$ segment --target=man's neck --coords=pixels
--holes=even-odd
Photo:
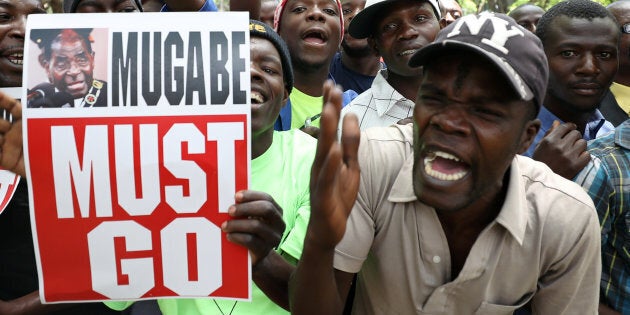
[[[401,76],[390,71],[388,71],[387,78],[387,82],[398,92],[403,96],[411,101],[415,101],[417,93],[422,81],[421,75],[408,77],[409,76]]]
[[[341,50],[341,61],[344,66],[349,69],[353,71],[362,75],[369,76],[375,76],[382,67],[380,61],[380,57],[371,54],[366,56],[360,57],[351,57],[346,54],[344,50]]]
[[[588,122],[590,118],[594,113],[596,109],[588,112],[580,111],[574,109],[571,104],[568,104],[552,96],[547,96],[545,99],[544,106],[553,114],[564,122],[571,122],[577,125],[577,130],[582,133],[585,129]]]
[[[328,79],[329,73],[329,67],[327,66],[316,70],[308,71],[294,67],[294,87],[305,94],[314,97],[319,97],[323,95],[323,83]]]
[[[252,130],[251,147],[252,153],[251,158],[252,160],[260,156],[266,152],[270,147],[273,141],[273,128],[271,128],[256,135]]]

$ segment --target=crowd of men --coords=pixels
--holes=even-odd
[[[589,0],[563,0],[546,11],[532,4],[520,5],[507,14],[488,12],[465,15],[455,0],[233,0],[230,9],[250,12],[252,169],[250,190],[237,192],[228,213],[233,217],[221,227],[229,240],[250,250],[254,285],[251,302],[208,299],[161,299],[154,301],[42,305],[40,301],[30,223],[28,190],[23,179],[0,221],[0,314],[420,314],[630,314],[630,252],[626,245],[630,237],[630,185],[630,74],[630,0],[617,1],[607,7]],[[7,17],[0,25],[0,88],[21,86],[24,42],[31,40],[42,50],[38,60],[49,80],[29,89],[51,97],[37,97],[22,103],[0,92],[0,107],[12,114],[13,121],[0,120],[0,166],[24,177],[21,118],[22,107],[72,107],[107,106],[107,83],[95,77],[90,30],[49,30],[25,36],[27,15],[46,13],[40,0],[1,0],[0,7]],[[64,10],[69,13],[106,12],[140,12],[149,7],[163,11],[218,11],[212,0],[168,0],[144,5],[140,0],[64,0]]]

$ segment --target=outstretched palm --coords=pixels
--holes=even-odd
[[[324,247],[334,247],[341,239],[345,232],[347,218],[355,201],[358,192],[360,172],[357,156],[360,134],[357,120],[354,115],[348,115],[344,120],[341,143],[335,138],[340,115],[342,96],[341,90],[329,81],[324,86],[324,102],[321,121],[321,131],[314,163],[312,167],[310,184],[311,196],[311,222],[309,228],[314,241]]]

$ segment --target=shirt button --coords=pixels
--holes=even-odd
[[[433,257],[433,262],[436,263],[436,264],[441,262],[441,260],[440,256],[437,256],[437,255]]]

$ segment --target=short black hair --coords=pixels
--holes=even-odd
[[[563,15],[572,18],[587,19],[591,21],[596,18],[608,18],[616,24],[616,19],[605,7],[595,1],[587,0],[566,0],[558,3],[552,7],[545,13],[542,16],[537,25],[536,34],[544,45],[548,30],[551,24],[555,19],[557,17]]]
[[[52,52],[51,48],[52,44],[59,41],[59,36],[65,29],[33,29],[30,35],[30,39],[35,43],[36,43],[41,50],[43,55],[46,60],[50,60]],[[77,37],[84,42],[87,49],[89,53],[93,53],[90,37],[90,35],[93,29],[91,28],[78,28],[76,29],[66,29],[74,31],[78,35]]]

